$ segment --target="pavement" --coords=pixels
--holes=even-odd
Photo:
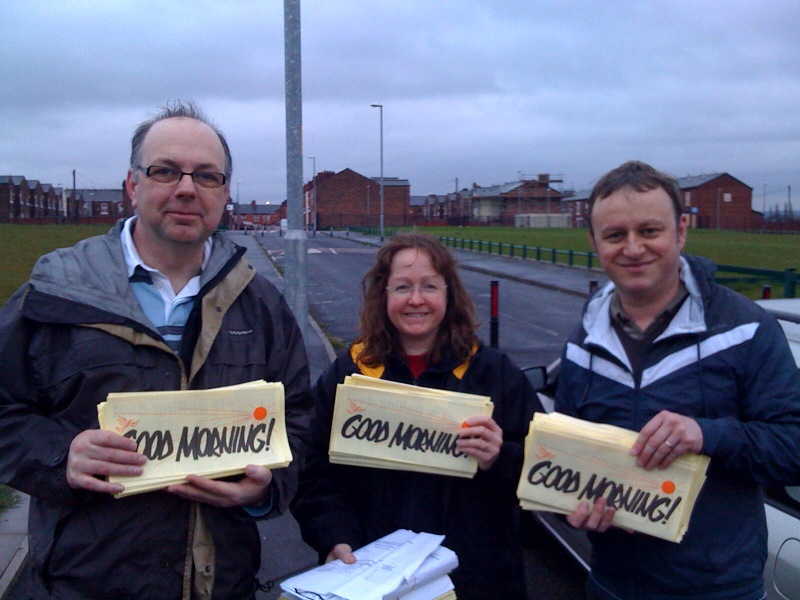
[[[575,267],[564,267],[546,263],[461,250],[452,250],[461,268],[516,281],[585,297],[596,284],[602,286],[607,280],[601,271]],[[298,525],[290,513],[258,524],[262,540],[262,567],[259,573],[262,590],[257,595],[258,600],[277,600],[280,594],[278,582],[317,563],[316,553],[301,540]],[[27,555],[27,527],[28,497],[20,494],[20,501],[17,506],[0,514],[0,600],[10,600],[14,592],[15,579]],[[283,281],[270,259],[267,246],[274,246],[274,240],[267,239],[276,233],[244,232],[235,231],[227,234],[237,243],[249,249],[246,256],[258,271],[283,291]],[[312,383],[336,356],[332,346],[313,318],[309,314],[309,330],[305,340],[310,366]],[[349,232],[336,231],[332,233],[318,231],[317,236],[333,236],[361,244],[381,245],[378,237]]]

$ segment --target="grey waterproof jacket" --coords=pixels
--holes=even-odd
[[[201,289],[185,330],[180,356],[171,350],[145,316],[129,285],[120,240],[121,222],[106,234],[41,257],[27,283],[15,293],[0,313],[0,481],[30,495],[29,543],[34,597],[83,598],[181,598],[193,584],[215,598],[253,598],[261,548],[255,521],[243,508],[220,508],[195,504],[162,491],[121,498],[71,489],[66,482],[66,461],[71,440],[83,430],[98,427],[96,406],[111,392],[204,389],[256,380],[282,381],[285,387],[287,428],[294,460],[290,467],[273,471],[271,516],[284,511],[295,492],[310,408],[309,370],[302,337],[289,308],[277,289],[258,274],[243,257],[244,249],[215,233],[211,255],[201,277]],[[213,544],[202,537],[208,532]]]

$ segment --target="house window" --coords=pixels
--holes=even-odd
[[[685,206],[691,206],[691,192],[686,192],[685,195]]]
[[[725,193],[723,196],[723,201],[727,203],[733,202],[732,201],[732,194],[730,193]]]
[[[103,215],[108,215],[109,213],[109,208],[108,203],[104,202],[100,203],[100,214]]]

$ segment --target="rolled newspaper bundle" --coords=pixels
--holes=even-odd
[[[709,457],[695,454],[683,454],[666,469],[646,470],[636,465],[636,458],[628,453],[637,436],[635,432],[614,426],[589,422],[557,413],[535,413],[525,444],[525,458],[517,492],[522,508],[530,510],[541,510],[567,514],[573,512],[582,500],[591,503],[604,496],[610,506],[616,508],[615,525],[678,543],[687,530],[696,498],[704,482]]]
[[[98,417],[101,429],[113,431],[136,441],[138,451],[148,456],[141,475],[137,477],[111,476],[108,481],[123,484],[125,489],[115,498],[162,489],[172,484],[185,482],[187,475],[193,474],[211,478],[219,478],[243,473],[248,463],[277,469],[287,466],[292,460],[285,424],[283,383],[254,382],[204,390],[115,393],[109,394],[106,401],[98,405]]]
[[[477,470],[477,460],[460,452],[456,447],[458,433],[467,418],[479,415],[491,415],[494,406],[489,397],[397,383],[359,375],[348,376],[337,388],[329,449],[329,456],[332,463],[379,468],[422,472],[471,478]]]

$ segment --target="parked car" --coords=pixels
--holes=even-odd
[[[769,536],[767,560],[764,571],[766,598],[770,600],[800,600],[800,486],[767,488],[765,506]],[[570,526],[562,515],[538,511],[529,514],[546,530],[589,572],[590,567],[591,545],[585,533]],[[800,299],[774,299],[757,302],[777,317],[787,336],[796,363],[800,370]],[[548,413],[553,410],[555,393],[560,371],[560,358],[546,367],[533,367],[524,370],[537,392],[543,406]]]

